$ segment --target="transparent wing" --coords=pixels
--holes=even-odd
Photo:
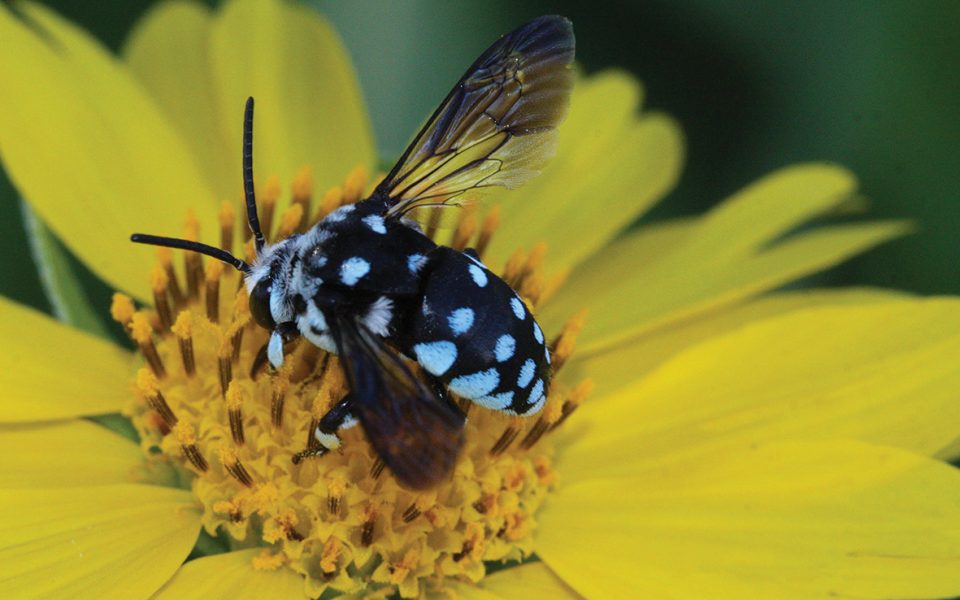
[[[456,408],[441,400],[411,372],[396,353],[384,344],[383,340],[355,321],[341,317],[337,322],[334,332],[350,388],[355,399],[354,410],[362,425],[368,439],[380,457],[404,486],[414,489],[427,489],[447,478],[452,471],[463,442],[464,415]]]
[[[529,22],[501,38],[483,53],[468,70],[429,119],[377,190],[377,194],[388,199],[388,216],[397,217],[416,207],[446,204],[468,191],[497,186],[512,188],[535,176],[554,152],[555,128],[565,116],[573,80],[574,37],[571,22],[560,16],[544,16]]]

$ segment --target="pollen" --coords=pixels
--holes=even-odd
[[[148,276],[154,295],[154,309],[138,308],[130,297],[115,293],[110,307],[113,318],[124,326],[144,361],[131,382],[132,399],[127,412],[151,461],[166,462],[189,485],[204,513],[202,521],[207,533],[236,547],[263,547],[251,566],[259,570],[290,569],[304,578],[305,589],[312,597],[346,595],[409,598],[446,591],[445,580],[479,581],[490,568],[532,558],[538,512],[561,476],[554,467],[555,433],[587,398],[593,385],[554,379],[544,409],[533,417],[521,418],[463,403],[469,410],[464,445],[451,477],[433,489],[415,492],[401,487],[367,441],[362,424],[338,431],[339,447],[319,444],[316,433],[322,417],[350,392],[339,359],[301,339],[285,348],[285,364],[273,372],[263,359],[269,333],[253,323],[241,274],[213,260],[189,254],[177,256],[162,247]],[[338,207],[357,201],[370,186],[365,168],[357,168],[341,183],[320,196],[311,217],[312,174],[303,168],[285,190],[273,176],[261,187],[261,222],[266,230],[277,207],[287,207],[279,214],[275,239],[301,231]],[[548,295],[557,276],[548,272],[550,256],[545,244],[517,250],[501,272],[532,310]],[[490,211],[462,210],[449,233],[455,246],[486,252],[501,220],[497,208]],[[549,332],[554,373],[568,363],[587,315],[578,312],[559,330]],[[234,247],[234,220],[245,210],[240,201],[220,206],[220,246]],[[190,239],[200,238],[198,222],[191,214],[184,225]],[[426,231],[440,225],[436,210],[422,212]],[[185,269],[178,275],[173,259]]]

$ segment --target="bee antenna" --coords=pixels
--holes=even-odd
[[[198,242],[180,239],[157,236],[146,234],[134,233],[130,238],[132,242],[180,249],[197,252],[211,257],[231,265],[248,276],[252,271],[251,265],[224,250]]]
[[[242,160],[243,158],[243,181],[248,223],[254,236],[257,255],[260,255],[265,242],[265,238],[261,228],[257,212],[254,187],[252,151],[253,141],[253,122],[254,98],[249,96],[246,102],[244,114]]]

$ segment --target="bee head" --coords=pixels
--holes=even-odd
[[[292,237],[272,245],[264,246],[245,281],[249,295],[249,304],[251,315],[257,324],[269,330],[275,330],[278,324],[291,321],[294,316],[291,300],[288,296],[288,283],[290,278],[291,260],[293,253]]]

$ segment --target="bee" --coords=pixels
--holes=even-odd
[[[557,126],[565,117],[573,81],[574,36],[571,21],[559,16],[544,16],[531,21],[502,37],[479,56],[444,99],[385,178],[365,200],[336,209],[306,232],[267,245],[259,222],[254,191],[252,161],[254,100],[246,100],[243,134],[243,182],[248,223],[254,238],[256,258],[252,265],[223,250],[197,242],[143,234],[132,234],[131,241],[198,252],[229,264],[244,273],[252,318],[271,333],[264,352],[274,370],[284,363],[284,346],[299,337],[340,356],[349,393],[322,418],[314,434],[320,445],[293,458],[325,453],[341,444],[337,432],[359,422],[373,448],[401,484],[412,489],[429,489],[450,475],[464,441],[465,417],[450,392],[486,408],[520,416],[534,415],[544,407],[551,377],[550,354],[541,328],[515,290],[486,267],[474,249],[460,251],[434,243],[408,215],[412,210],[455,205],[463,195],[494,187],[515,188],[535,175],[553,153]],[[402,357],[418,362],[425,375],[421,380]]]

